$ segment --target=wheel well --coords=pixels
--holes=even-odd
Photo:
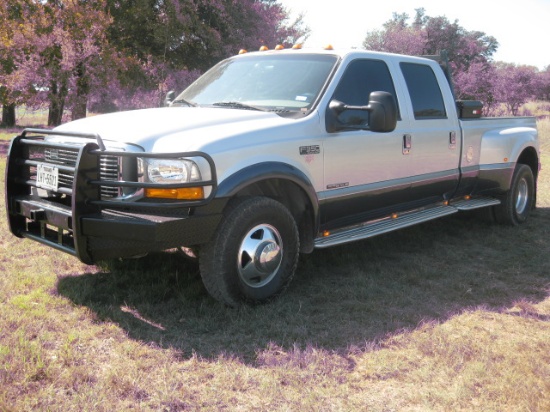
[[[312,252],[314,245],[313,241],[316,224],[315,219],[315,215],[312,204],[304,190],[294,183],[284,179],[267,179],[252,184],[239,191],[236,195],[237,197],[250,196],[262,196],[271,198],[283,204],[290,212],[293,216],[297,225],[300,238],[300,250],[303,254]]]
[[[539,163],[538,156],[535,149],[531,147],[529,147],[522,152],[517,161],[519,163],[528,165],[531,169],[535,178],[535,182],[537,180]]]
[[[533,207],[534,208],[536,207],[537,197],[537,187],[539,167],[539,161],[537,153],[535,149],[531,147],[529,147],[522,152],[517,161],[517,163],[525,164],[531,168],[534,178],[535,189]]]

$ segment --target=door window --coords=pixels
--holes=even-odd
[[[376,91],[382,91],[389,92],[397,100],[394,86],[392,78],[388,68],[385,62],[380,60],[356,59],[349,64],[334,93],[333,99],[338,100],[348,105],[364,106],[368,105],[368,99],[371,92]],[[347,124],[358,125],[368,123],[368,112],[359,110],[347,110],[340,114],[339,119]]]
[[[439,84],[431,67],[423,64],[409,63],[401,63],[400,66],[407,85],[413,108],[415,119],[419,120],[428,119],[436,119],[447,118],[446,114],[443,97],[440,89]]]

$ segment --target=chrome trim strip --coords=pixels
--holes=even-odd
[[[514,169],[517,163],[513,162],[508,162],[506,163],[485,164],[479,166],[480,171],[496,170],[509,169]]]
[[[392,180],[384,181],[357,186],[346,187],[323,191],[319,193],[319,198],[320,202],[336,199],[341,199],[345,197],[376,191],[394,190],[408,186],[413,186],[418,184],[422,184],[444,180],[454,176],[459,176],[459,169],[453,169],[444,171],[432,173],[424,175],[414,176]]]

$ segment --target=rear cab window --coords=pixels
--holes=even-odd
[[[437,79],[435,74],[430,66],[424,64],[401,62],[400,66],[411,100],[415,120],[442,119],[446,119],[447,117],[443,96]]]

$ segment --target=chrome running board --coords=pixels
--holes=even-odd
[[[399,214],[394,214],[385,218],[337,230],[323,235],[315,239],[315,248],[324,248],[369,238],[407,227],[456,213],[459,211],[466,211],[500,204],[499,200],[492,198],[475,198],[473,199],[462,199],[449,203],[412,211]]]
[[[474,198],[470,199],[462,199],[455,201],[451,201],[450,205],[461,211],[467,211],[485,207],[497,205],[501,203],[500,200],[493,198]]]

